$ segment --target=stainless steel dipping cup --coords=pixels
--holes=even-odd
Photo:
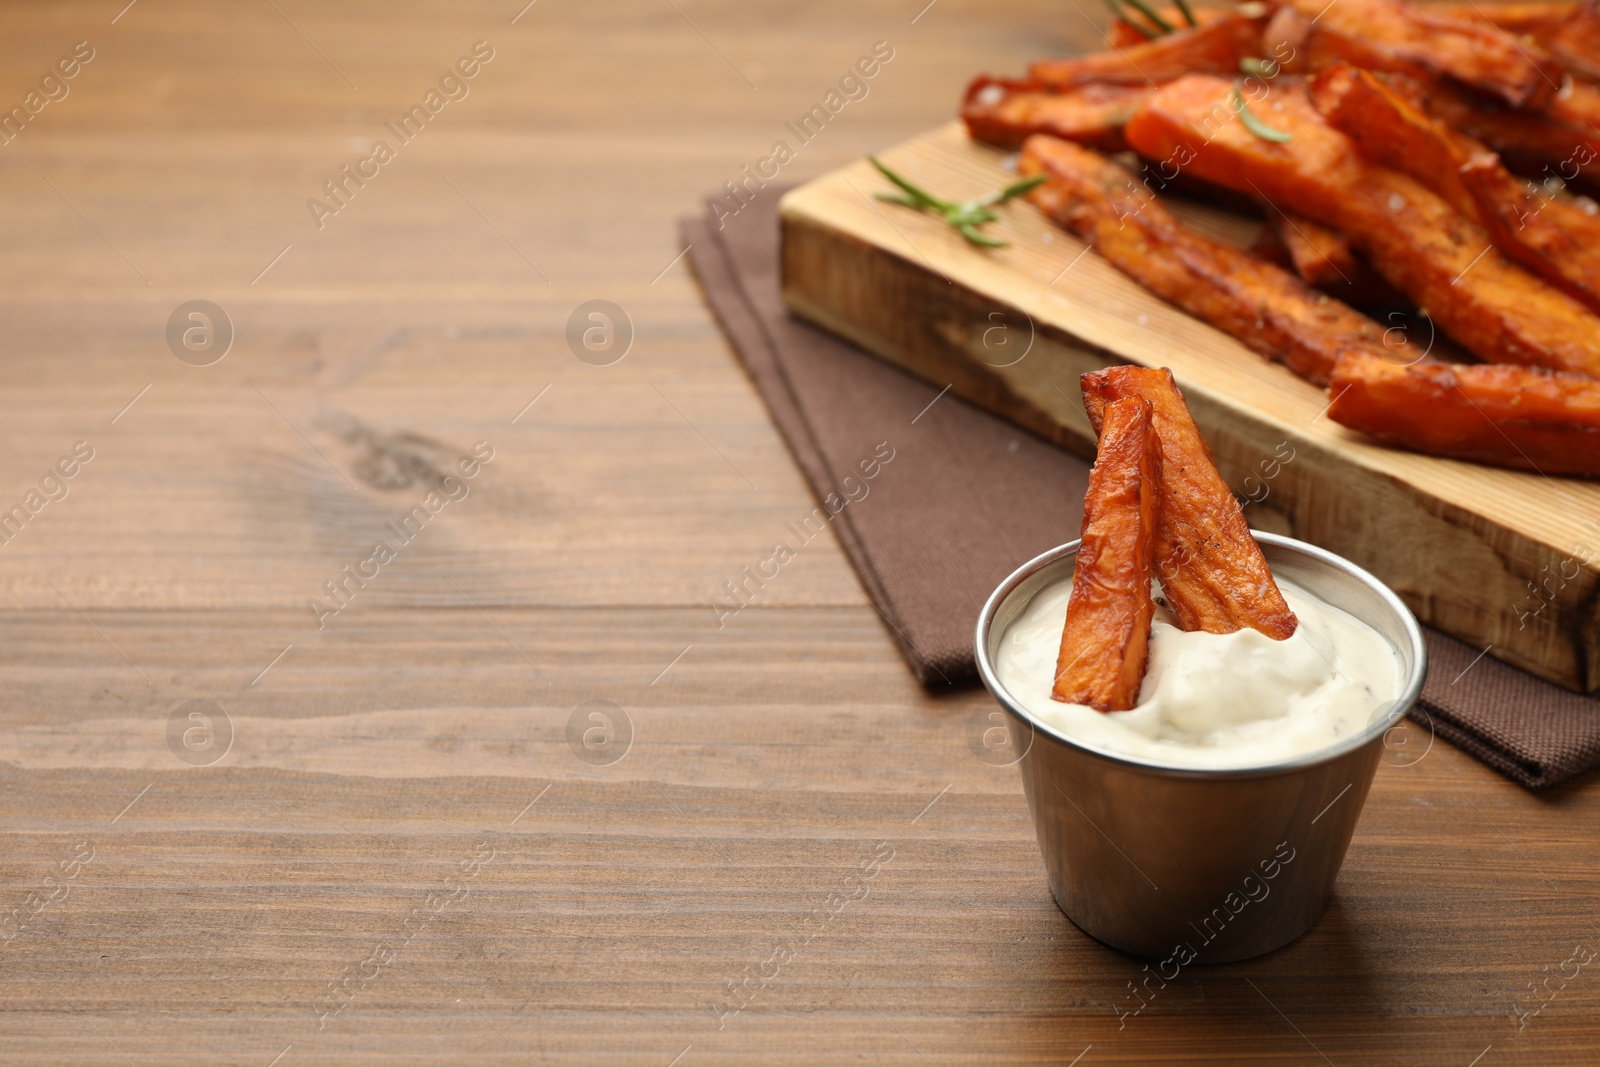
[[[1409,609],[1377,578],[1339,556],[1289,537],[1255,533],[1273,572],[1372,627],[1391,645],[1400,665],[1399,698],[1377,709],[1367,729],[1324,749],[1276,764],[1224,770],[1182,769],[1147,763],[1092,747],[1034,719],[1003,689],[993,665],[1003,635],[1043,586],[1072,574],[1079,542],[1062,545],[1021,566],[990,596],[976,627],[976,659],[984,683],[1004,709],[1053,896],[1064,913],[1082,930],[1115,949],[1177,967],[1248,959],[1284,946],[1311,928],[1326,905],[1382,754],[1385,734],[1398,726],[1419,695],[1427,667],[1421,630]]]

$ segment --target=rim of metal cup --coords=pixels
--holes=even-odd
[[[1291,773],[1335,759],[1383,736],[1398,723],[1418,700],[1427,671],[1427,652],[1420,626],[1410,609],[1387,585],[1346,558],[1294,538],[1260,531],[1251,531],[1258,543],[1296,552],[1353,577],[1374,592],[1399,621],[1412,655],[1412,669],[1387,714],[1371,723],[1366,730],[1333,744],[1283,761],[1232,768],[1196,768],[1139,759],[1126,754],[1103,749],[1071,737],[1035,717],[1010,695],[998,678],[989,654],[988,639],[1000,608],[1021,585],[1043,567],[1078,554],[1081,539],[1053,548],[1022,565],[1000,584],[986,601],[976,626],[975,641],[976,662],[983,684],[1005,709],[1035,730],[1083,753],[1136,770],[1180,777],[1210,779],[1258,778]]]

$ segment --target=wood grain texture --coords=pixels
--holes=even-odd
[[[1277,512],[1275,527],[1339,552],[1377,574],[1403,596],[1422,620],[1549,680],[1584,693],[1600,687],[1600,483],[1497,469],[1383,448],[1324,418],[1328,395],[1148,292],[1027,205],[1017,205],[995,229],[1012,246],[980,253],[938,220],[873,202],[867,196],[887,184],[861,161],[791,192],[784,198],[785,294],[791,308],[934,382],[1067,446],[1087,450],[1093,443],[1077,395],[1076,374],[1117,361],[1172,367],[1234,491]],[[957,121],[888,151],[885,160],[957,200],[1009,181],[1000,151],[971,142]],[[1390,329],[1398,359],[1419,358],[1435,339],[1420,335],[1426,326]],[[1225,237],[1217,212],[1189,212],[1198,228]]]
[[[2,100],[17,99],[74,40],[92,39],[98,56],[1,156],[0,501],[17,501],[76,440],[92,442],[96,457],[0,551],[0,914],[0,1064],[14,1065],[667,1064],[1420,1063],[1580,1063],[1593,1056],[1600,977],[1586,970],[1519,1031],[1511,1007],[1596,930],[1599,799],[1580,783],[1534,798],[1441,743],[1414,765],[1382,767],[1330,913],[1309,937],[1268,959],[1186,975],[1139,1015],[1118,1021],[1140,966],[1077,933],[1050,901],[1015,769],[989,767],[969,749],[984,693],[922,693],[826,534],[720,632],[706,602],[812,500],[681,264],[673,219],[756,157],[876,39],[893,41],[897,59],[784,173],[818,175],[947,116],[969,73],[1085,46],[1089,22],[1033,5],[887,4],[575,3],[504,4],[204,5],[118,2],[4,7]],[[498,50],[473,88],[319,232],[303,202],[477,39]],[[321,631],[304,603],[424,496],[423,476],[483,439],[495,459]],[[848,905],[719,1027],[729,990],[793,938],[879,841],[895,851],[864,899]],[[175,360],[162,335],[174,306],[197,297],[222,304],[238,333],[228,357],[202,369]],[[609,368],[579,362],[564,341],[569,313],[597,297],[623,305],[637,329],[633,350]],[[168,717],[188,700],[214,701],[228,717],[233,745],[214,765],[186,766],[167,745]],[[602,767],[573,755],[567,724],[592,699],[625,708],[634,738],[622,760]]]

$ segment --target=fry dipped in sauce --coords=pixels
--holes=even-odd
[[[1138,396],[1129,396],[1108,404],[1102,414],[1098,451],[1085,498],[1082,537],[1051,696],[1060,702],[1089,705],[1101,711],[1123,711],[1136,705],[1146,666],[1154,605],[1151,595],[1158,459],[1150,404]]]
[[[1234,497],[1212,462],[1210,452],[1169,369],[1119,366],[1081,376],[1085,409],[1098,432],[1112,403],[1133,395],[1149,401],[1160,459],[1156,525],[1153,551],[1156,574],[1182,629],[1226,634],[1247,627],[1280,641],[1294,633],[1298,621],[1284,599]]]

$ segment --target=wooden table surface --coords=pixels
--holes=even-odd
[[[0,1064],[423,1064],[1072,1063],[1537,1064],[1599,1062],[1600,974],[1568,962],[1600,944],[1600,795],[1590,780],[1534,797],[1440,742],[1418,760],[1382,766],[1328,915],[1298,944],[1250,963],[1187,972],[1132,1016],[1141,965],[1080,935],[1050,901],[1015,769],[990,767],[968,747],[981,690],[929,697],[914,684],[827,534],[721,631],[707,601],[812,500],[763,406],[700,301],[673,224],[703,192],[739,175],[880,39],[895,58],[782,173],[809,177],[947,119],[969,74],[1087,45],[1101,12],[1010,2],[738,4],[715,0],[442,4],[96,2],[4,6],[2,100],[20,104],[63,55],[92,53],[0,150],[0,413],[0,605]],[[634,332],[625,359],[576,358],[568,318],[591,299],[619,304]],[[481,40],[493,52],[409,144],[385,130]],[[319,228],[306,202],[379,139],[395,151]],[[220,331],[168,345],[168,320],[193,299],[220,306],[235,336],[219,363]]]

